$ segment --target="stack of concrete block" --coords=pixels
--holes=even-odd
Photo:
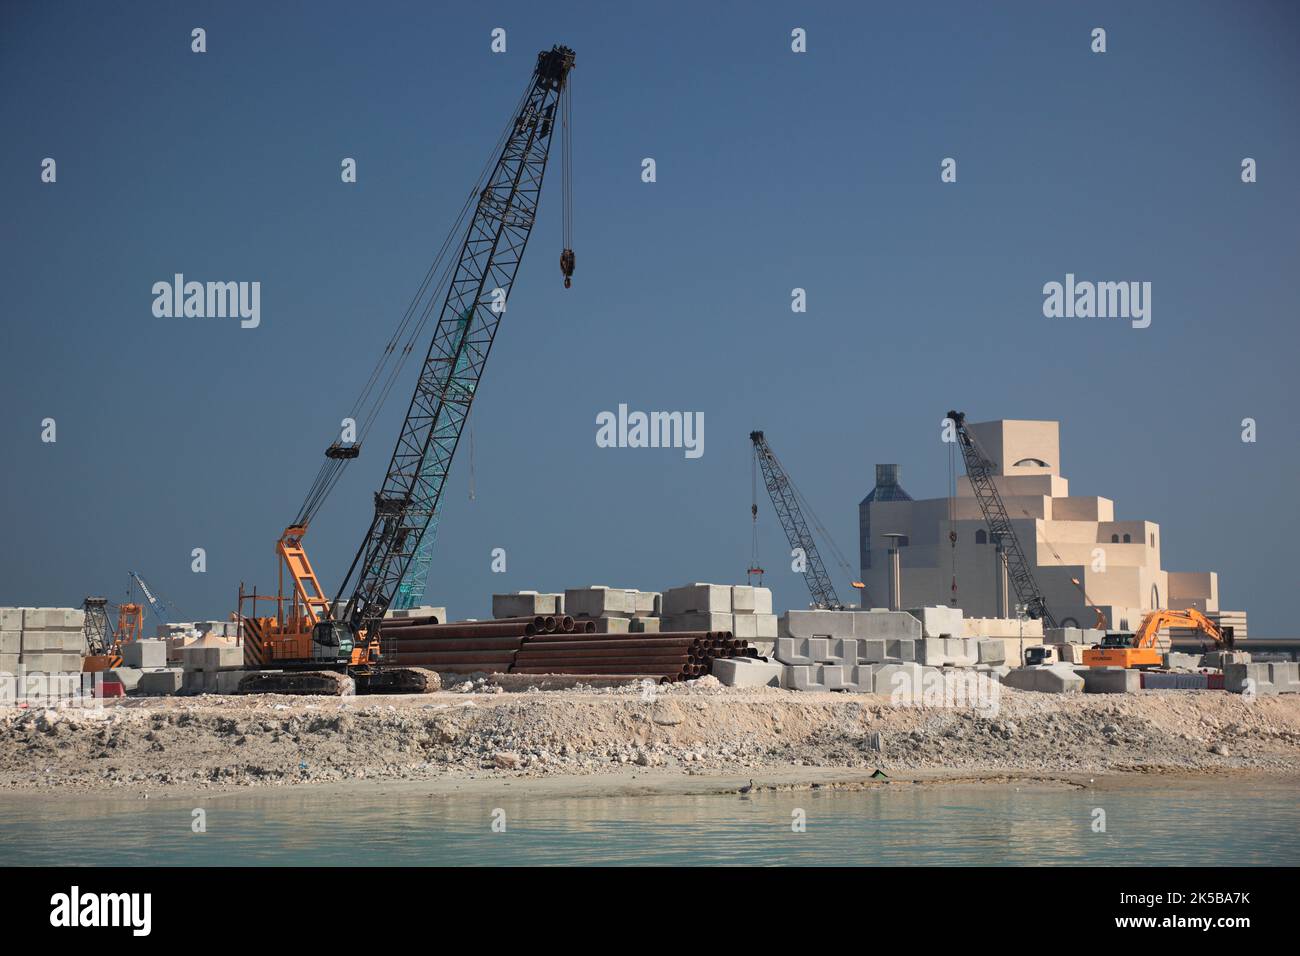
[[[240,679],[243,675],[244,649],[236,644],[208,636],[180,649],[182,672],[181,692],[187,694],[216,693],[236,693]]]
[[[922,624],[922,637],[927,638],[953,637],[960,638],[965,636],[963,617],[963,611],[959,608],[944,606],[932,606],[908,609],[907,613],[917,618]]]
[[[546,593],[529,590],[524,590],[513,593],[497,594],[492,595],[492,614],[495,619],[547,615],[566,614],[565,593]]]
[[[774,651],[775,658],[785,665],[784,686],[802,690],[848,690],[866,693],[879,693],[879,670],[889,665],[918,664],[922,622],[908,613],[879,610],[865,611],[793,610],[780,617]]]
[[[1068,664],[1059,663],[1047,665],[1039,665],[1017,668],[1008,672],[1002,680],[1003,684],[1017,689],[1049,693],[1082,693],[1085,688],[1084,678],[1078,674],[1075,668]]]
[[[402,619],[410,618],[423,619],[434,618],[436,620],[430,623],[444,623],[448,621],[446,608],[441,606],[422,605],[417,607],[398,609],[391,609],[385,613],[385,618]],[[232,637],[237,636],[237,632],[230,632],[223,636]]]
[[[0,674],[13,674],[17,672],[21,653],[23,608],[0,608]]]
[[[734,631],[734,623],[732,586],[703,583],[667,589],[662,594],[662,616],[660,630],[669,632],[692,631]]]
[[[595,621],[597,633],[627,633],[634,630],[630,621],[657,619],[661,604],[661,595],[657,592],[640,591],[636,589],[612,588],[605,586],[592,586],[578,589],[567,589],[563,596],[563,612],[576,620]],[[649,630],[659,625],[655,624],[639,630]]]
[[[1200,668],[1200,655],[1179,653],[1172,651],[1163,655],[1164,666],[1169,669],[1194,671]]]
[[[736,638],[748,640],[757,646],[760,654],[771,653],[773,643],[778,636],[778,623],[776,615],[772,613],[772,596],[769,588],[745,585],[731,587],[731,599],[733,626],[732,630]]]
[[[58,674],[79,674],[82,669],[85,649],[84,628],[84,610],[77,608],[2,608],[0,612],[0,672],[14,673],[20,666],[29,673]]]

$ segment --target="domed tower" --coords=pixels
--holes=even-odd
[[[872,502],[897,501],[910,501],[914,499],[899,485],[899,464],[876,464],[875,469],[875,486],[859,505],[860,557],[860,574],[865,579],[867,569],[871,568],[871,537],[870,506]]]

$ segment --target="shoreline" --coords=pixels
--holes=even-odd
[[[566,796],[733,793],[752,778],[758,790],[971,786],[1115,787],[1154,779],[1221,780],[1225,777],[1300,778],[1300,696],[1247,699],[1219,692],[1159,692],[1136,695],[1049,695],[1006,690],[995,713],[952,707],[897,706],[881,696],[727,688],[702,680],[646,696],[636,687],[508,693],[492,688],[401,696],[335,698],[252,695],[128,699],[97,710],[0,711],[0,797],[138,799],[261,793],[319,794],[408,790],[439,798],[517,793]],[[869,780],[878,767],[891,781]]]

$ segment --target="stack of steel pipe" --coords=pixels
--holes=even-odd
[[[484,672],[508,672],[519,649],[525,640],[535,635],[565,635],[574,633],[577,626],[570,616],[540,616],[483,621],[468,621],[445,624],[430,624],[417,619],[387,619],[382,623],[380,643],[384,662],[396,665],[428,667],[435,670],[458,673]]]
[[[625,677],[631,680],[658,679],[661,684],[693,679],[709,673],[712,661],[720,657],[757,656],[757,650],[743,640],[737,640],[730,631],[692,632],[574,634],[555,632],[527,636],[516,654],[511,673],[538,674],[598,675],[604,677]]]

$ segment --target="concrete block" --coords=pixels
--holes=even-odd
[[[864,639],[858,642],[859,648],[859,660],[864,663],[883,663],[889,658],[888,649],[888,641],[881,639]]]
[[[634,601],[629,598],[627,589],[612,588],[601,586],[593,586],[588,588],[576,589],[567,589],[564,594],[565,613],[575,617],[599,618],[604,617],[630,617],[634,609]]]
[[[171,695],[180,691],[183,683],[183,672],[176,668],[165,668],[160,670],[146,671],[141,673],[136,690],[138,694],[149,696]]]
[[[874,668],[873,679],[873,693],[883,696],[892,697],[901,702],[921,701],[923,694],[925,672],[929,669],[916,662],[902,662],[900,663],[886,663]]]
[[[23,610],[22,630],[66,630],[79,631],[83,630],[85,611],[79,608],[29,608]]]
[[[856,636],[854,628],[854,611],[806,610],[790,610],[778,620],[778,637],[822,637],[851,638]]]
[[[942,666],[949,661],[946,639],[928,636],[915,641],[916,658],[917,662],[929,666]]]
[[[23,627],[23,608],[13,607],[0,607],[0,632],[9,631],[20,632]]]
[[[661,629],[661,618],[652,616],[650,617],[638,617],[630,619],[630,632],[639,633],[658,633]]]
[[[18,670],[20,658],[18,654],[10,653],[0,653],[0,674],[14,674]]]
[[[1005,645],[1003,641],[994,639],[976,639],[977,653],[977,663],[982,664],[1000,665],[1006,663]]]
[[[804,666],[814,663],[808,653],[808,638],[778,637],[775,642],[774,655],[778,661],[789,665]]]
[[[701,631],[733,631],[733,615],[729,613],[686,612],[678,614],[664,614],[660,619],[660,632]]]
[[[921,625],[922,637],[936,637],[948,636],[960,638],[964,635],[963,612],[960,608],[945,606],[933,606],[908,609],[906,613],[917,619]]]
[[[662,597],[660,592],[638,591],[628,591],[632,607],[632,615],[639,618],[659,616],[662,603]]]
[[[1060,644],[1069,643],[1090,646],[1100,643],[1105,634],[1103,630],[1074,627],[1060,627],[1058,628],[1042,628],[1042,643],[1049,644]]]
[[[1078,671],[1084,681],[1084,692],[1091,694],[1137,693],[1142,689],[1141,672],[1135,669],[1099,667],[1089,667]]]
[[[888,640],[919,639],[923,637],[922,622],[908,612],[874,609],[869,611],[839,612],[840,613],[851,613],[854,623],[854,636],[860,639],[883,639]],[[953,636],[961,636],[959,631]]]
[[[734,585],[731,589],[732,612],[736,614],[751,614],[755,613],[754,587]]]
[[[757,616],[750,613],[735,613],[733,617],[733,634],[738,639],[752,640],[757,637]]]
[[[1085,684],[1084,680],[1070,665],[1060,664],[1053,664],[1018,668],[1011,670],[1003,679],[1003,684],[1017,689],[1047,693],[1083,693]]]
[[[802,691],[822,691],[826,689],[820,682],[820,668],[816,665],[784,665],[781,687]]]
[[[1169,669],[1196,670],[1200,667],[1200,655],[1171,652],[1163,654],[1164,666]]]
[[[1210,689],[1210,675],[1201,673],[1140,671],[1140,678],[1142,687],[1147,690],[1174,690],[1181,691]],[[1222,675],[1214,675],[1218,680],[1222,681]],[[1218,689],[1223,689],[1221,684]]]
[[[662,606],[664,616],[692,613],[732,614],[732,587],[728,585],[719,585],[703,583],[696,583],[689,585],[668,589],[662,592]]]
[[[135,668],[150,669],[165,667],[167,663],[167,641],[158,639],[142,639],[127,644],[122,647],[122,656],[124,665]]]
[[[1294,662],[1269,662],[1268,666],[1271,682],[1276,688],[1278,693],[1300,693],[1300,663]]]
[[[225,669],[238,669],[244,666],[244,649],[238,645],[220,643],[210,638],[204,638],[197,642],[179,649],[179,656],[182,668],[186,671],[213,672]]]
[[[1223,670],[1227,664],[1246,664],[1251,662],[1251,657],[1249,653],[1244,651],[1222,651],[1216,650],[1204,654],[1200,660],[1200,666]]]
[[[775,660],[775,641],[769,641],[759,640],[750,642],[750,646],[754,648],[757,652],[758,656],[771,660]]]
[[[542,593],[534,591],[522,591],[514,593],[492,595],[492,613],[494,618],[524,617],[528,616],[557,614],[557,603],[563,605],[564,594]]]
[[[1244,693],[1252,690],[1259,696],[1264,697],[1279,692],[1265,663],[1231,663],[1223,668],[1223,689],[1235,693]]]
[[[0,630],[0,655],[16,655],[21,653],[21,644],[22,632],[19,630]]]
[[[947,660],[947,666],[964,667],[974,667],[978,662],[978,645],[976,640],[957,637],[943,638]]]
[[[815,663],[823,663],[835,660],[836,656],[832,651],[831,638],[809,638],[806,643],[808,657]]]
[[[58,669],[59,672],[68,673],[81,673],[84,659],[80,653],[71,653],[65,652],[59,655],[61,660]]]
[[[762,640],[773,641],[778,637],[779,629],[777,616],[769,612],[761,612],[754,615],[758,639]]]
[[[630,619],[626,617],[602,617],[595,619],[596,627],[596,633],[630,633]]]
[[[20,663],[27,671],[47,674],[51,674],[63,672],[63,654],[59,652],[39,652],[29,653],[25,652],[21,655]]]
[[[820,683],[828,690],[834,691],[846,689],[846,682],[845,667],[841,665],[828,664],[822,666],[820,670]]]
[[[46,706],[55,704],[60,701],[90,697],[89,690],[84,686],[81,674],[24,673],[0,680],[0,706],[26,702],[30,706]]]
[[[139,683],[144,671],[134,667],[119,667],[105,673],[105,679],[117,681],[122,683],[127,693],[131,693],[137,690]]]
[[[781,682],[784,666],[778,662],[757,660],[753,658],[720,658],[712,660],[711,674],[726,686],[741,687],[781,686]]]
[[[861,693],[871,694],[875,692],[875,675],[881,666],[877,664],[861,664],[852,668],[850,673],[846,673],[846,681],[849,685],[848,689]]]
[[[913,662],[917,660],[917,641],[912,639],[886,640],[886,658],[891,661]]]

